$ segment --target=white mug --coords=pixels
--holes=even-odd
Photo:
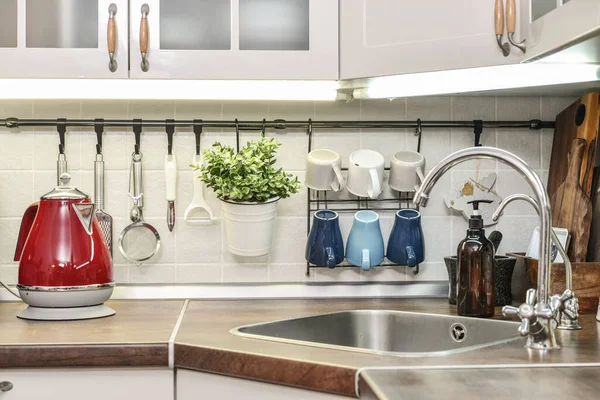
[[[383,177],[385,159],[381,154],[375,151],[366,149],[362,149],[352,153],[349,158],[348,178],[347,185],[348,191],[353,194],[360,197],[367,197],[374,199],[378,197],[382,191]]]
[[[389,186],[396,191],[405,192],[416,191],[424,179],[424,175],[423,171],[425,166],[425,159],[423,155],[417,152],[409,151],[401,151],[396,153],[395,153],[390,162]]]
[[[316,190],[332,190],[336,192],[345,189],[345,182],[341,170],[341,159],[338,153],[325,149],[317,149],[312,151],[307,155],[306,162],[306,166],[305,185],[309,188]]]

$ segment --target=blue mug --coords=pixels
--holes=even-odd
[[[383,262],[384,256],[384,241],[382,236],[378,214],[372,211],[366,210],[357,212],[354,216],[353,224],[347,242],[346,258],[351,264],[361,267],[364,271],[368,270],[373,266],[379,265]]]
[[[396,214],[393,228],[389,238],[387,249],[387,258],[391,261],[398,264],[413,267],[424,261],[424,245],[423,234],[421,226],[421,215],[419,211],[410,209],[398,210]]]
[[[315,213],[311,230],[308,237],[305,253],[305,257],[308,262],[317,266],[333,268],[338,264],[342,262],[344,258],[344,246],[339,224],[339,218],[336,212],[328,210],[322,210]]]

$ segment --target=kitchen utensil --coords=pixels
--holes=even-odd
[[[352,264],[361,267],[364,271],[368,270],[373,266],[379,265],[383,262],[384,256],[384,243],[381,231],[378,213],[368,210],[364,210],[355,213],[353,223],[347,242],[346,255],[347,260]]]
[[[503,236],[501,232],[497,231],[493,231],[489,234],[488,239],[493,244],[497,254],[497,252],[503,238]]]
[[[384,157],[379,153],[375,151],[366,149],[362,149],[354,152],[350,155],[349,160],[347,187],[348,191],[353,194],[360,197],[367,197],[374,199],[378,197],[382,191],[384,164]]]
[[[17,288],[21,298],[31,307],[17,316],[29,319],[69,319],[92,318],[114,314],[114,310],[102,305],[111,295],[114,287],[111,257],[98,222],[94,216],[95,204],[91,203],[88,196],[69,184],[70,175],[66,173],[61,176],[61,185],[43,196],[40,201],[32,204],[26,210],[21,223],[14,260],[19,262],[19,275]],[[55,312],[44,312],[50,308],[77,308],[82,308],[78,313],[67,312],[61,317]]]
[[[585,139],[587,145],[584,152],[582,165],[593,165],[600,166],[600,159],[591,163],[589,159],[595,160],[598,135],[598,128],[600,121],[600,93],[594,92],[586,94],[556,116],[555,128],[553,140],[552,153],[549,167],[548,184],[548,194],[552,199],[558,188],[565,180],[569,164],[567,155],[574,138],[580,138]],[[598,174],[590,173],[584,168],[580,173],[579,183],[587,196],[591,198],[592,190],[592,183],[595,174],[597,180]],[[555,205],[551,203],[553,210]]]
[[[104,129],[104,125],[102,120],[95,120],[95,130],[97,135],[96,156],[94,164],[94,202],[96,205],[95,215],[98,221],[101,231],[109,250],[111,257],[113,256],[113,217],[104,211],[104,173],[105,171],[102,150],[102,137]]]
[[[495,256],[494,259],[495,266],[494,271],[495,291],[495,306],[511,305],[513,299],[511,285],[513,273],[517,259],[509,256]],[[448,298],[449,304],[455,305],[457,300],[457,286],[456,284],[457,256],[444,257],[445,263],[449,278],[449,293]]]
[[[172,119],[166,121],[166,129],[168,140],[168,149],[165,158],[165,181],[166,189],[167,211],[167,224],[169,231],[173,231],[175,223],[175,204],[177,188],[177,165],[176,158],[173,152],[174,121]]]
[[[418,264],[424,261],[424,253],[425,255],[423,234],[421,226],[421,215],[419,211],[410,209],[403,209],[396,212],[393,228],[388,241],[387,252],[387,258],[392,262],[410,267],[414,267]]]
[[[584,139],[577,138],[573,140],[571,147],[570,160],[566,178],[554,194],[551,201],[552,205],[552,217],[553,225],[559,227],[566,228],[571,235],[571,244],[568,250],[568,255],[572,262],[582,262],[586,260],[592,214],[592,206],[590,198],[586,195],[580,184],[581,169],[586,143]]]
[[[396,191],[405,192],[416,191],[420,185],[424,178],[425,159],[421,153],[410,151],[402,151],[395,153],[390,162],[389,186]]]
[[[130,213],[131,224],[124,228],[119,237],[118,242],[119,250],[123,257],[137,266],[141,266],[142,262],[146,261],[153,257],[158,251],[161,243],[158,231],[151,225],[145,222],[143,218],[143,167],[142,162],[143,156],[140,150],[140,142],[142,126],[141,120],[134,120],[133,128],[136,142],[134,151],[132,154],[132,161],[130,171],[129,196],[133,200],[133,204]]]
[[[202,131],[202,121],[198,120],[193,120],[193,126],[196,143],[196,151],[191,164],[193,181],[193,199],[186,209],[184,214],[184,218],[188,224],[192,225],[209,224],[216,220],[212,210],[204,199],[203,190],[203,183],[201,179],[201,173],[199,168],[203,165],[203,160],[200,148],[200,142]]]
[[[339,218],[336,212],[328,210],[322,210],[316,212],[313,218],[313,223],[307,241],[305,253],[305,257],[308,262],[317,266],[333,268],[338,264],[342,262],[344,258],[344,246],[339,224]]]
[[[61,177],[65,173],[67,173],[67,161],[65,151],[65,145],[66,123],[66,119],[60,117],[57,121],[57,131],[59,135],[59,151],[57,163],[57,186],[61,186]]]
[[[305,186],[315,190],[332,190],[336,192],[345,189],[345,182],[341,170],[341,159],[338,153],[325,149],[312,150],[307,156],[306,163]]]

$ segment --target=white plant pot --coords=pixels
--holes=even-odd
[[[222,215],[225,222],[226,232],[229,251],[233,254],[243,256],[259,256],[268,254],[270,252],[273,233],[277,211],[277,203],[280,198],[275,198],[263,203],[239,202],[221,200],[222,208]]]

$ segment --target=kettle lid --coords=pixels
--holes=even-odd
[[[87,199],[90,197],[73,186],[69,186],[70,181],[71,177],[68,173],[63,173],[60,177],[60,185],[55,188],[51,191],[40,198],[43,200],[80,200]]]

